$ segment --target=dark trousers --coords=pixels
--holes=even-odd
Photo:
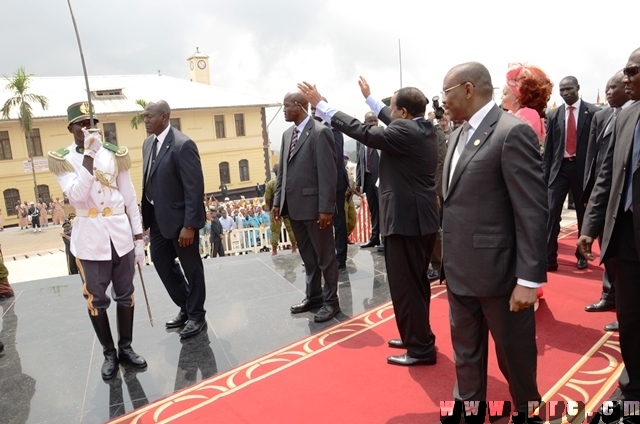
[[[617,272],[615,281],[616,293],[616,313],[619,324],[619,333],[621,353],[628,376],[628,382],[621,382],[621,388],[624,398],[628,400],[640,400],[640,338],[637,333],[640,326],[640,260],[639,251],[635,238],[635,229],[633,223],[633,212],[619,213],[614,231],[617,232]]]
[[[370,173],[365,173],[364,177],[363,186],[364,193],[365,193],[371,217],[371,227],[372,231],[370,241],[380,241],[379,218],[378,188],[375,185],[376,181]]]
[[[615,302],[615,286],[617,262],[617,258],[615,255],[603,261],[604,269],[602,280],[602,292],[601,299],[610,302]],[[602,246],[602,233],[598,238],[599,245]]]
[[[429,315],[431,291],[428,276],[428,263],[437,237],[437,233],[425,236],[411,236],[391,235],[385,236],[385,260],[388,282],[394,310],[396,321],[400,335],[409,355],[415,358],[425,358],[435,355],[435,336],[431,331]]]
[[[128,253],[121,257],[119,257],[112,243],[111,247],[112,255],[112,259],[107,261],[97,261],[81,259],[76,260],[79,272],[83,281],[83,294],[86,300],[90,315],[95,316],[104,311],[109,307],[111,301],[109,297],[106,293],[108,287],[112,282],[112,295],[113,299],[119,306],[128,307],[134,306],[134,287],[133,282],[135,259],[135,255],[133,249]]]
[[[347,237],[346,218],[346,214],[344,206],[345,202],[345,197],[344,192],[336,192],[336,212],[333,216],[333,220],[335,243],[336,255],[338,263],[345,263],[347,258]]]
[[[40,228],[40,222],[39,215],[33,215],[31,220],[32,226],[35,230],[35,228]]]
[[[454,387],[454,401],[487,401],[487,383],[488,335],[490,331],[495,342],[498,365],[508,384],[516,412],[528,412],[528,401],[541,401],[536,382],[537,352],[535,336],[535,320],[533,307],[510,313],[509,306],[510,295],[490,297],[459,296],[448,289],[448,297],[450,308],[451,335],[456,369],[456,383]]]
[[[300,255],[304,263],[306,276],[306,297],[314,303],[322,300],[325,305],[337,305],[339,301],[337,291],[339,277],[332,226],[328,226],[321,231],[316,220],[310,220],[300,221],[290,218],[291,225],[295,235]],[[324,286],[322,286],[321,277],[324,277]]]
[[[211,241],[212,249],[211,257],[215,257],[217,256],[224,257],[225,255],[224,246],[222,240],[218,236],[217,241]]]
[[[200,321],[204,319],[205,315],[204,303],[206,298],[206,291],[202,259],[199,252],[199,232],[195,229],[193,243],[186,247],[180,247],[177,239],[166,239],[161,233],[156,220],[154,209],[151,214],[150,231],[150,249],[151,257],[157,272],[173,302],[180,307],[181,311],[186,312],[189,320]],[[181,263],[175,262],[177,257]]]
[[[578,164],[574,161],[563,160],[559,171],[554,181],[548,188],[548,194],[549,216],[547,226],[548,243],[547,252],[547,263],[552,264],[557,263],[558,249],[558,244],[557,240],[560,230],[560,224],[563,205],[569,191],[573,193],[574,200],[582,198],[583,182],[583,175],[579,175],[578,168]],[[581,230],[585,209],[584,203],[575,201],[578,229]],[[581,258],[581,256],[576,248],[576,258]]]

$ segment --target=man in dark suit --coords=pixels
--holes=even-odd
[[[288,215],[296,238],[299,251],[305,266],[306,278],[306,297],[301,303],[291,306],[291,313],[301,313],[317,308],[321,309],[314,315],[314,321],[323,322],[333,318],[340,310],[337,291],[338,283],[338,270],[332,224],[333,215],[336,210],[336,181],[337,175],[334,138],[329,128],[308,116],[308,103],[299,92],[290,92],[285,97],[283,103],[285,120],[295,124],[284,132],[282,142],[278,174],[272,212],[275,221],[279,221]],[[322,275],[325,281],[324,287],[320,284]]]
[[[452,120],[465,121],[463,125],[451,134],[443,172],[443,272],[448,288],[451,330],[457,379],[453,394],[456,401],[486,401],[488,331],[495,341],[498,362],[508,384],[517,412],[526,415],[530,401],[540,401],[536,380],[537,354],[533,305],[537,297],[537,289],[546,279],[545,265],[546,237],[541,231],[547,220],[547,198],[540,161],[538,140],[530,126],[516,117],[503,112],[492,100],[493,88],[489,71],[481,63],[471,62],[455,66],[445,75],[442,95],[444,108],[448,110]]]
[[[342,132],[330,127],[330,123],[326,123],[320,118],[315,116],[315,108],[311,107],[312,116],[319,122],[331,128],[333,136],[336,154],[337,181],[336,186],[336,211],[333,217],[334,235],[335,241],[336,255],[339,269],[346,269],[347,249],[347,224],[345,208],[338,205],[345,205],[345,197],[346,191],[349,186],[349,181],[346,169],[344,165],[344,138]]]
[[[199,230],[205,224],[205,213],[203,201],[204,181],[198,149],[193,140],[169,124],[170,108],[164,100],[148,103],[143,114],[147,133],[151,134],[143,143],[143,192],[142,211],[145,228],[150,228],[151,256],[155,267],[172,300],[181,309],[175,319],[166,322],[166,328],[184,327],[179,335],[184,338],[196,335],[205,328],[205,312],[204,305],[206,294],[203,265],[199,252]]]
[[[333,108],[321,99],[315,87],[307,83],[299,85],[305,96],[337,129],[367,146],[380,151],[380,203],[381,233],[385,238],[385,257],[389,286],[401,339],[389,340],[390,347],[407,348],[407,354],[387,357],[390,364],[409,366],[416,365],[432,365],[436,363],[435,337],[431,331],[429,322],[430,288],[427,269],[439,227],[436,187],[436,173],[438,158],[438,143],[434,124],[424,118],[427,99],[418,88],[409,87],[400,89],[391,98],[390,107],[372,98],[369,86],[362,76],[359,82],[363,96],[376,116],[386,124],[386,128],[361,123],[356,119]]]
[[[587,157],[583,196],[580,202],[586,205],[588,201],[605,156],[617,117],[621,109],[632,103],[625,91],[622,80],[624,76],[621,70],[608,80],[606,88],[606,95],[609,106],[595,113],[592,120]],[[600,300],[585,307],[585,311],[592,312],[608,311],[615,308],[615,276],[616,260],[615,255],[604,262],[604,271],[602,279],[603,286]],[[605,330],[617,330],[617,322],[605,325]],[[598,238],[600,246],[603,241],[600,234]]]
[[[379,175],[378,169],[379,165],[379,153],[375,148],[371,148],[361,143],[358,143],[356,174],[356,192],[361,192],[365,194],[371,218],[371,236],[368,242],[359,246],[362,248],[374,247],[381,244],[380,235],[379,212],[378,189],[376,185]],[[378,116],[373,112],[366,112],[364,123],[376,127],[378,126]]]
[[[618,113],[608,148],[586,209],[585,220],[578,243],[581,252],[589,261],[594,259],[591,249],[594,240],[602,232],[601,261],[605,261],[612,257],[617,256],[617,263],[615,283],[616,299],[616,313],[619,324],[620,347],[628,377],[628,382],[620,381],[621,400],[632,400],[636,401],[640,399],[640,338],[637,333],[640,323],[640,283],[640,201],[640,172],[639,168],[640,146],[640,47],[632,53],[625,68],[623,81],[627,95],[636,102]]]
[[[558,245],[557,240],[560,229],[560,223],[563,205],[569,191],[573,192],[573,198],[578,200],[575,206],[579,230],[581,228],[585,207],[579,200],[582,196],[587,149],[592,116],[599,108],[580,99],[579,92],[580,87],[576,78],[572,76],[567,76],[560,81],[559,90],[565,104],[551,111],[548,117],[543,161],[544,177],[548,187],[549,218],[547,224],[547,271],[554,271],[558,269],[557,255]],[[583,269],[588,266],[587,262],[576,249],[577,269]]]

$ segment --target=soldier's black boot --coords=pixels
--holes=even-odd
[[[118,326],[119,340],[118,345],[119,349],[118,354],[120,362],[126,362],[138,368],[145,368],[147,364],[146,360],[141,356],[134,352],[131,346],[133,327],[134,307],[125,307],[117,305],[117,310]]]
[[[106,380],[110,379],[116,376],[118,369],[118,359],[116,350],[114,344],[108,318],[106,311],[100,311],[96,317],[90,314],[90,318],[97,336],[103,348],[103,353],[105,358],[101,370],[102,377]]]

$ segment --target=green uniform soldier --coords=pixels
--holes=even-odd
[[[270,212],[273,205],[273,199],[274,199],[277,177],[278,168],[276,163],[273,170],[276,174],[276,178],[269,181],[266,185],[264,197],[266,207],[263,209]],[[270,224],[272,252],[272,256],[277,255],[277,250],[280,238],[281,230],[281,222],[276,222],[271,214]],[[296,238],[294,234],[288,217],[282,217],[291,243],[291,250],[294,254],[297,250]]]

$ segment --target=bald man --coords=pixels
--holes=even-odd
[[[464,121],[463,125],[451,134],[443,170],[443,272],[447,282],[452,340],[456,370],[455,401],[487,401],[487,355],[489,330],[494,338],[499,366],[509,386],[515,409],[521,418],[528,416],[530,401],[540,401],[536,380],[537,354],[533,305],[537,297],[537,289],[546,279],[546,236],[541,230],[547,221],[547,193],[544,185],[537,138],[530,126],[516,117],[503,112],[492,99],[493,86],[489,72],[481,63],[471,62],[456,66],[446,74],[443,84],[443,105],[453,120]]]
[[[199,252],[199,230],[205,224],[205,211],[203,201],[204,181],[198,148],[193,140],[169,124],[171,109],[164,100],[148,103],[143,114],[148,137],[143,143],[143,177],[142,213],[145,228],[150,228],[150,241],[151,257],[157,272],[173,302],[180,308],[177,317],[165,323],[166,328],[182,328],[179,335],[183,338],[194,336],[205,328],[205,312],[204,305],[206,293],[203,265]]]
[[[279,221],[283,217],[288,216],[298,244],[298,249],[303,260],[306,274],[306,296],[301,302],[290,307],[292,314],[304,313],[319,308],[313,321],[322,322],[332,319],[340,310],[337,291],[338,283],[338,264],[336,256],[332,222],[336,209],[337,166],[334,139],[331,129],[310,117],[308,113],[308,102],[298,91],[287,93],[283,102],[285,120],[294,124],[283,133],[277,180],[272,212],[275,221]],[[324,287],[320,282],[324,276]]]

